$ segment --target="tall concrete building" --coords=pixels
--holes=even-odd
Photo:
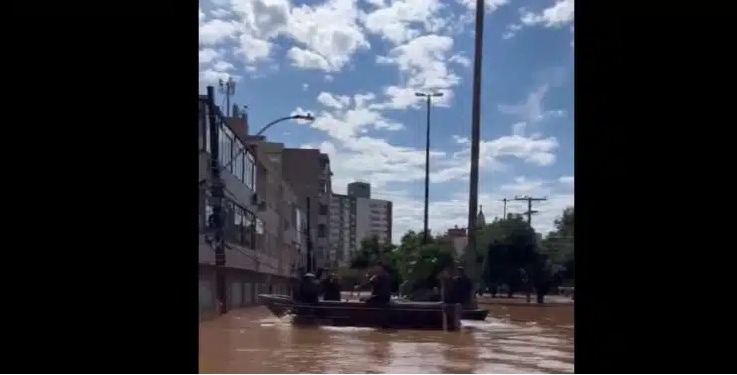
[[[285,179],[290,183],[293,188],[298,200],[306,207],[307,198],[310,198],[309,212],[305,211],[309,217],[311,229],[310,233],[313,243],[313,256],[315,267],[324,267],[333,261],[330,257],[328,235],[330,229],[329,212],[329,206],[332,194],[330,161],[328,155],[322,153],[316,149],[301,149],[284,148],[281,154],[282,171]]]
[[[361,240],[375,235],[382,244],[390,244],[392,239],[392,202],[370,198],[370,185],[362,182],[355,182],[348,185],[348,195],[333,194],[330,203],[330,252],[337,265],[347,265],[360,247]]]
[[[349,196],[360,198],[370,198],[371,195],[370,192],[371,191],[369,183],[361,182],[352,182],[347,185],[347,192]]]

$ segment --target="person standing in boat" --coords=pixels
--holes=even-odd
[[[462,305],[466,305],[470,303],[471,299],[471,295],[473,287],[473,283],[469,277],[465,273],[464,267],[459,266],[457,269],[457,273],[452,282],[455,296],[455,303],[461,303]]]
[[[321,282],[321,287],[323,295],[323,299],[326,301],[341,301],[341,295],[340,286],[336,277],[329,270],[325,270],[324,274],[324,278]]]
[[[308,303],[313,304],[319,302],[320,287],[313,273],[309,272],[303,276],[300,284],[299,293],[299,297],[298,301],[304,303]]]
[[[378,305],[385,305],[389,303],[391,298],[391,281],[390,276],[381,262],[377,262],[374,268],[373,276],[371,276],[370,281],[372,288],[371,296],[366,301],[367,304]]]

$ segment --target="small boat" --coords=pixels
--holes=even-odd
[[[391,301],[387,306],[374,306],[361,302],[327,301],[320,301],[316,304],[310,304],[295,302],[289,295],[259,294],[257,299],[268,308],[270,312],[279,317],[289,314],[294,315],[293,324],[316,324],[338,326],[373,327],[377,328],[412,329],[459,330],[461,326],[461,304],[445,304],[441,302],[415,302]]]

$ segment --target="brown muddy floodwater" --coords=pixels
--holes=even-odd
[[[276,318],[263,307],[246,308],[232,311],[222,317],[200,323],[199,369],[201,373],[573,373],[573,304],[538,306],[489,299],[490,304],[481,303],[492,311],[486,321],[463,321],[463,329],[458,332],[395,330],[345,327],[299,327],[291,325],[289,317]]]

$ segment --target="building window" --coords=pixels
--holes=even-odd
[[[319,224],[318,227],[318,238],[325,238],[327,230],[325,224]]]
[[[327,215],[328,213],[328,206],[321,203],[320,203],[318,207],[318,214],[321,215]]]
[[[255,232],[254,228],[255,218],[254,214],[240,206],[228,200],[225,201],[223,206],[226,218],[224,227],[226,240],[232,243],[251,248],[253,249]]]
[[[255,231],[256,245],[255,249],[262,250],[268,250],[269,246],[268,245],[267,236],[264,230],[264,224],[261,219],[255,218]]]
[[[244,177],[244,183],[250,190],[255,192],[256,180],[256,170],[255,159],[250,151],[246,151],[245,163],[244,172],[245,176]]]
[[[234,139],[232,131],[226,126],[221,124],[220,131],[220,163],[222,166],[229,165],[225,169],[232,173],[233,169],[233,163],[231,163],[232,157],[233,139]]]
[[[242,144],[241,144],[240,140],[236,139],[234,143],[235,147],[233,152],[234,158],[232,164],[232,170],[234,174],[238,180],[245,183],[244,176],[244,152],[243,154],[244,149]]]

